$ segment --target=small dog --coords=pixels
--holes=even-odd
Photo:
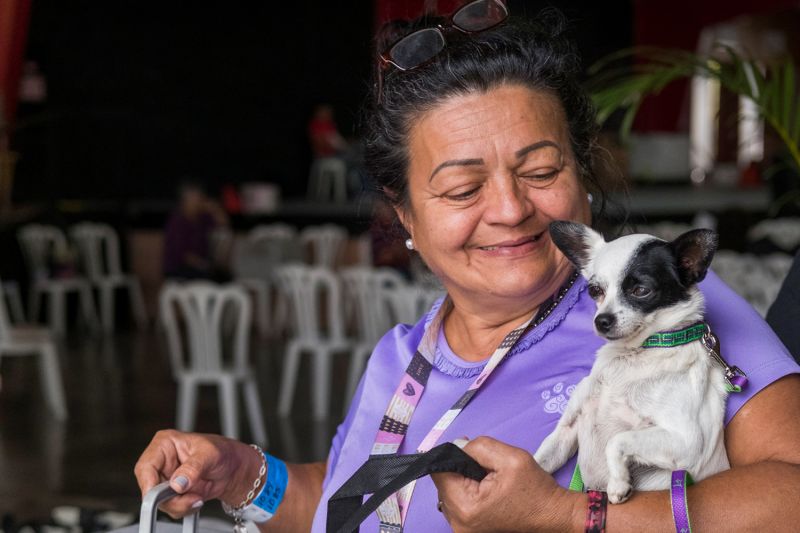
[[[730,467],[724,445],[724,416],[727,393],[724,371],[700,340],[673,347],[643,348],[642,343],[655,333],[686,328],[703,320],[704,300],[696,285],[705,275],[717,246],[717,236],[712,230],[692,230],[669,242],[647,235],[628,235],[609,242],[586,225],[560,221],[549,224],[552,241],[588,280],[588,292],[598,305],[593,325],[597,334],[609,341],[599,349],[591,373],[577,385],[555,430],[543,442],[533,457],[550,474],[562,466],[577,450],[580,469],[586,488],[607,491],[610,503],[621,503],[628,499],[632,490],[659,490],[669,488],[672,470],[686,469],[697,481]]]

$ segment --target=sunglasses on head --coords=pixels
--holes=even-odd
[[[485,31],[495,27],[504,22],[508,17],[508,10],[502,0],[473,0],[455,11],[448,19],[434,27],[420,29],[412,32],[400,39],[379,55],[378,92],[378,104],[381,100],[383,80],[386,70],[391,66],[403,71],[409,71],[424,65],[436,57],[446,46],[445,32],[455,30],[463,34],[468,35]]]

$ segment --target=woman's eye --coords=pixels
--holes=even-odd
[[[604,293],[603,289],[596,285],[589,285],[588,290],[589,294],[592,299],[596,300],[604,295]]]
[[[631,292],[632,295],[639,298],[642,298],[650,295],[652,291],[648,288],[644,286],[638,285],[633,288]]]
[[[445,194],[444,197],[449,200],[458,201],[462,201],[467,200],[471,198],[476,194],[480,187],[476,187],[467,191],[453,194]]]
[[[521,177],[532,180],[537,181],[546,181],[555,178],[560,171],[561,170],[556,169],[548,172],[542,172],[520,173]]]

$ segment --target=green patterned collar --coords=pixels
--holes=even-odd
[[[657,333],[647,338],[642,345],[643,348],[662,348],[680,346],[701,339],[708,330],[706,324],[701,321],[684,329]]]

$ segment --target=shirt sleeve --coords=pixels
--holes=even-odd
[[[706,302],[706,320],[719,339],[721,356],[732,366],[737,366],[747,374],[748,385],[740,393],[731,393],[728,398],[725,421],[726,425],[747,401],[769,385],[784,376],[800,372],[800,368],[771,328],[751,306],[713,273],[709,272],[708,277],[699,285]]]

